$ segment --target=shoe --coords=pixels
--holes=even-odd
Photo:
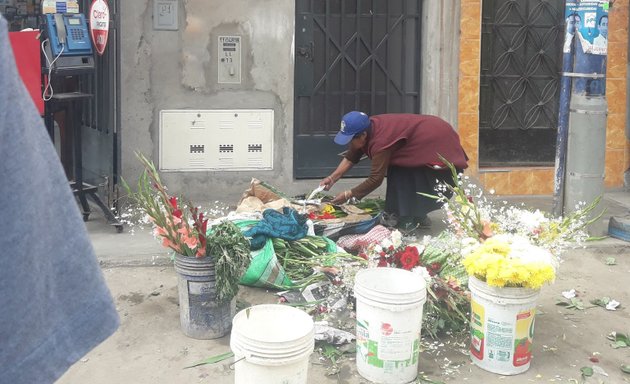
[[[431,227],[432,223],[431,219],[427,216],[426,215],[422,217],[418,217],[414,218],[414,222],[417,227],[421,229],[427,229]]]
[[[405,216],[404,217],[400,217],[398,221],[395,226],[398,229],[403,232],[410,232],[416,229],[417,225],[413,217]]]
[[[396,227],[398,223],[399,219],[397,214],[393,213],[391,213],[383,212],[381,217],[380,224],[386,227]]]

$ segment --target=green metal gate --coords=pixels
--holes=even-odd
[[[479,167],[518,166],[550,166],[554,165],[557,127],[564,21],[564,0],[483,0],[481,71],[479,144]]]
[[[420,113],[420,27],[422,0],[296,0],[295,90],[294,135],[294,177],[299,178],[314,178],[326,176],[336,167],[340,160],[339,154],[346,149],[333,143],[333,136],[339,130],[340,118],[349,110],[360,110],[369,114],[394,113]],[[364,161],[347,175],[352,176],[365,176],[369,170],[369,163]]]

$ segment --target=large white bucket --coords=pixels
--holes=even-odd
[[[473,277],[469,278],[469,288],[471,292],[471,334],[470,355],[473,363],[485,370],[502,375],[514,375],[524,372],[529,368],[532,356],[531,349],[534,330],[536,303],[540,291],[527,288],[504,288],[492,287]]]
[[[354,292],[356,299],[356,319],[357,369],[360,375],[373,382],[398,384],[414,381],[417,375],[423,308],[426,298],[426,283],[422,277],[406,270],[393,268],[372,268],[357,272],[355,279]]]
[[[284,305],[272,304],[254,306],[243,310],[234,317],[231,334],[230,346],[235,356],[235,384],[273,384],[277,383],[290,384],[306,384],[309,358],[314,348],[314,326],[312,318],[304,312],[298,309]]]

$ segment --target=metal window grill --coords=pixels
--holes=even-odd
[[[479,145],[479,159],[481,167],[502,166],[528,166],[551,165],[554,160],[558,113],[558,105],[564,22],[564,2],[560,0],[485,0],[483,4],[481,70]]]

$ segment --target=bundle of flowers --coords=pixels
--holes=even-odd
[[[382,267],[401,268],[415,273],[427,283],[427,300],[423,313],[423,331],[435,338],[440,333],[446,331],[461,331],[467,326],[468,320],[467,312],[469,304],[469,295],[466,289],[467,275],[461,263],[459,248],[453,247],[455,243],[450,233],[445,232],[436,237],[425,236],[420,243],[407,243],[398,230],[392,232],[391,236],[377,244],[370,244],[364,252],[358,255],[367,259],[370,267]]]
[[[437,189],[438,196],[424,195],[434,198],[443,203],[443,208],[446,214],[449,230],[460,244],[464,264],[468,273],[493,286],[502,287],[522,287],[539,288],[543,285],[554,281],[561,254],[569,248],[580,246],[589,237],[586,227],[602,215],[590,219],[593,210],[599,202],[600,198],[587,205],[582,203],[571,213],[564,217],[556,218],[537,210],[508,206],[505,202],[497,203],[486,198],[481,188],[471,182],[468,177],[457,173],[454,167],[445,160],[443,160],[450,167],[455,186],[446,183],[440,184]]]
[[[136,154],[145,169],[140,177],[135,192],[123,179],[123,185],[127,191],[129,197],[152,224],[154,236],[161,241],[163,246],[170,249],[175,253],[185,256],[199,258],[211,256],[214,262],[218,301],[226,301],[235,296],[238,290],[238,282],[249,264],[250,260],[249,242],[231,221],[223,220],[211,227],[208,226],[208,218],[199,207],[194,206],[190,203],[181,203],[182,199],[175,196],[171,196],[162,182],[154,164],[142,154]]]
[[[591,218],[591,213],[601,199],[601,196],[589,204],[579,203],[575,210],[563,217],[555,218],[538,210],[529,210],[522,207],[501,207],[493,220],[494,233],[508,233],[525,237],[532,243],[549,251],[559,257],[568,249],[580,246],[590,237],[585,227],[600,217]]]
[[[164,247],[172,249],[176,253],[186,256],[205,257],[207,242],[206,235],[208,220],[198,208],[189,203],[182,203],[178,197],[169,195],[153,163],[143,155],[137,154],[138,158],[145,168],[138,181],[137,190],[133,192],[124,179],[123,184],[130,198],[147,217],[152,224],[154,236],[159,239]]]

